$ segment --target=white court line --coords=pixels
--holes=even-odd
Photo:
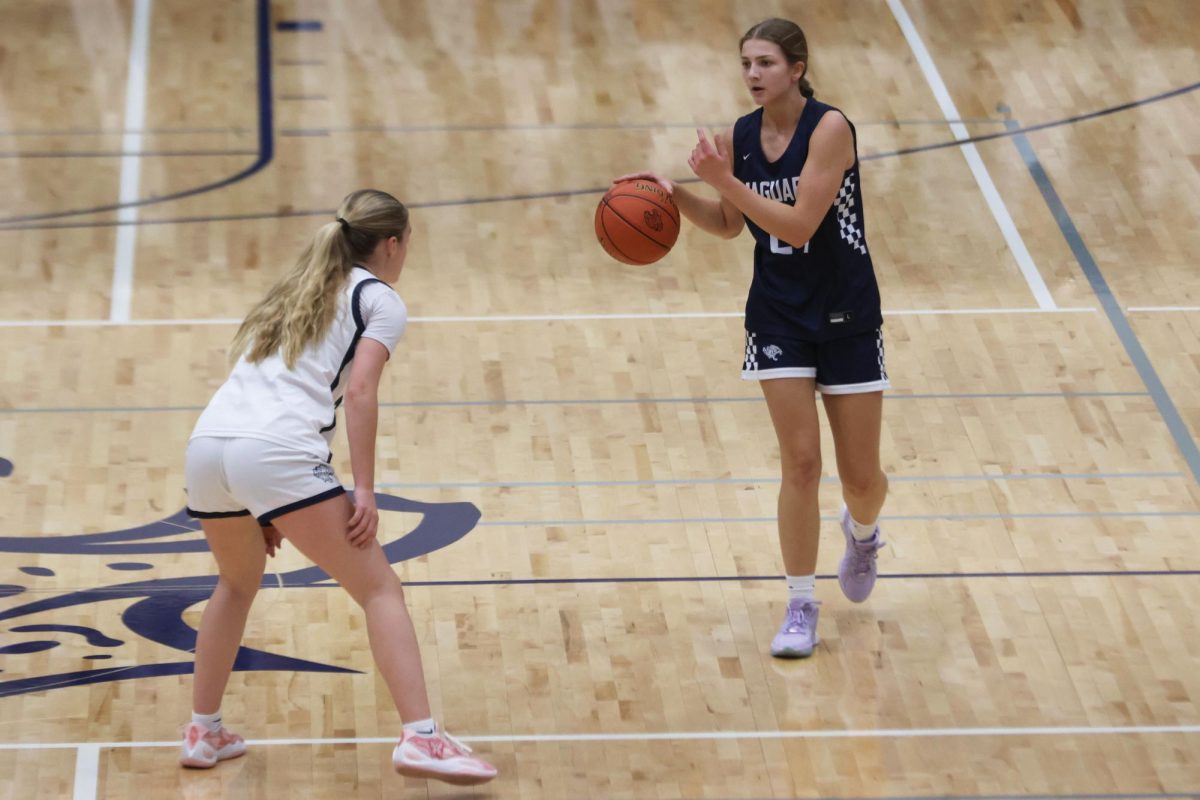
[[[722,740],[843,739],[922,738],[1008,736],[1059,736],[1200,734],[1200,725],[1174,725],[1170,726],[1100,726],[997,728],[894,729],[684,732],[610,734],[562,734],[455,737],[468,743],[560,743]],[[98,753],[100,749],[179,747],[179,741],[166,741],[63,743],[0,743],[0,750],[31,750],[78,749],[74,800],[95,800],[98,771]],[[294,746],[368,744],[394,744],[398,737],[340,737],[255,740],[247,740],[248,746]]]
[[[1040,308],[1055,309],[1055,303],[1005,205],[973,143],[968,142],[960,148],[983,195]],[[945,117],[952,120],[961,118],[935,65],[901,0],[887,0],[888,5],[904,35]],[[969,140],[970,136],[965,126],[958,122],[952,122],[949,127],[957,141]]]
[[[904,738],[924,738],[1054,736],[1200,734],[1200,723],[1183,725],[1008,727],[883,729],[843,729],[764,731],[699,731],[620,733],[496,735],[454,736],[466,743],[525,743],[645,741],[818,739],[866,738],[871,739]],[[100,749],[159,748],[180,747],[180,740],[164,741],[59,742],[55,743],[0,743],[0,750],[58,750],[90,747]],[[394,744],[399,736],[369,737],[292,738],[247,740],[247,744],[253,746],[288,746],[366,744]]]
[[[1149,306],[1147,307],[1127,307],[1126,311],[1131,313],[1150,312],[1200,312],[1200,306]]]
[[[743,311],[730,312],[684,312],[588,314],[524,315],[416,316],[408,318],[410,323],[525,322],[555,321],[562,322],[620,320],[689,319],[742,318]],[[243,320],[236,318],[186,318],[182,319],[101,320],[95,319],[65,320],[0,320],[0,328],[75,327],[112,327],[218,325],[238,325]],[[884,317],[919,316],[978,316],[1024,314],[1093,313],[1098,310],[1093,307],[1057,307],[1053,308],[981,308],[959,309],[913,309],[885,311]]]
[[[132,203],[139,198],[141,154],[143,147],[142,129],[145,117],[147,73],[151,0],[135,0],[132,17],[126,93],[124,134],[122,138],[122,152],[118,200],[120,204]],[[111,295],[110,319],[115,322],[127,322],[130,316],[137,231],[137,225],[128,224],[117,227]],[[137,222],[139,210],[137,206],[123,205],[117,211],[118,223]]]
[[[73,800],[96,800],[98,787],[99,761],[100,744],[84,744],[79,747],[76,756],[74,789]]]

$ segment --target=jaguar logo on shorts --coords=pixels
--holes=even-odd
[[[762,351],[764,355],[773,361],[777,361],[783,352],[781,348],[773,344],[765,346]]]
[[[313,473],[315,477],[324,482],[329,483],[335,483],[336,479],[333,471],[331,467],[325,464],[319,464],[313,467]]]
[[[661,216],[657,210],[650,210],[643,213],[646,226],[657,232],[661,232],[664,226]]]

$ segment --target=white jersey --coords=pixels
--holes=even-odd
[[[341,403],[349,370],[359,338],[366,337],[381,342],[391,354],[405,329],[408,310],[396,292],[361,266],[355,266],[339,298],[336,318],[324,338],[305,349],[290,370],[278,352],[257,363],[249,363],[244,356],[240,358],[226,381],[217,391],[198,420],[191,437],[245,437],[266,440],[327,459],[336,421],[336,409]]]

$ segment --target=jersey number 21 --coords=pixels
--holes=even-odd
[[[770,249],[772,253],[787,255],[794,253],[794,247],[783,243],[776,237],[773,234],[770,238]],[[806,242],[802,249],[803,253],[808,254],[809,250],[810,242]]]

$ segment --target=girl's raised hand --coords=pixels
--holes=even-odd
[[[715,144],[709,141],[703,129],[697,129],[698,141],[688,160],[689,166],[700,179],[716,188],[720,189],[722,181],[727,180],[732,174],[732,162],[729,155],[725,149],[720,137],[715,137]]]

